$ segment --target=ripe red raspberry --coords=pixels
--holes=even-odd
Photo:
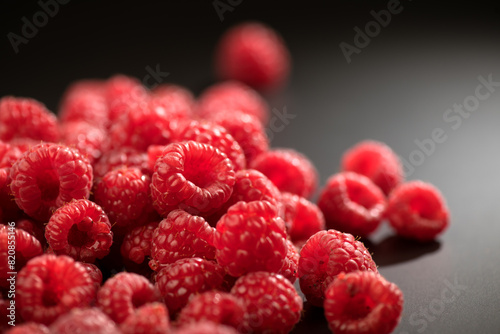
[[[69,122],[84,122],[97,127],[107,127],[109,120],[109,109],[105,99],[101,91],[95,91],[81,90],[82,89],[67,93],[70,93],[64,97],[58,114],[60,119],[63,124]]]
[[[94,175],[97,179],[103,177],[108,172],[115,169],[126,167],[130,168],[134,167],[140,169],[145,174],[151,175],[151,171],[148,166],[148,158],[146,153],[130,148],[124,147],[105,152],[94,166]]]
[[[192,215],[182,210],[174,210],[164,219],[160,223],[157,229],[154,231],[151,243],[151,260],[149,263],[151,268],[156,271],[160,270],[162,266],[172,263],[183,258],[197,257],[211,260],[215,260],[215,248],[213,244],[215,229],[208,224],[202,217]]]
[[[236,140],[243,150],[248,165],[256,157],[269,149],[269,140],[261,123],[257,117],[245,113],[237,109],[230,109],[228,110],[223,110],[215,113],[208,119],[224,127],[232,136]]]
[[[278,273],[283,276],[287,279],[293,284],[296,280],[298,275],[298,271],[299,253],[293,243],[289,240],[287,240],[287,253],[282,267]]]
[[[227,156],[212,146],[192,141],[171,144],[166,147],[161,156],[156,162],[151,185],[151,194],[155,209],[164,217],[173,210],[179,208],[194,214],[213,212],[222,206],[230,197],[235,180],[235,174],[232,164]]]
[[[12,226],[0,225],[0,287],[4,287],[6,288],[11,284],[6,279],[11,277],[7,272],[17,272],[31,259],[42,254],[43,250],[39,241],[33,236],[24,230],[16,228]]]
[[[45,236],[49,245],[55,254],[67,255],[77,260],[90,263],[94,262],[96,258],[102,258],[108,254],[113,240],[113,234],[111,231],[111,225],[104,211],[95,203],[85,199],[74,200],[60,208],[56,210],[50,219],[46,227]]]
[[[147,150],[148,164],[148,169],[152,172],[156,163],[156,161],[162,154],[167,145],[150,145]]]
[[[316,306],[323,306],[324,293],[329,284],[334,280],[339,273],[344,272],[348,273],[357,270],[377,272],[376,265],[368,251],[362,243],[355,240],[351,234],[341,232],[334,230],[316,232],[304,245],[300,251],[298,274],[301,289],[309,302]]]
[[[145,277],[133,273],[121,272],[106,281],[97,294],[97,306],[108,316],[118,324],[124,322],[127,317],[133,314],[138,308],[147,303],[155,302],[159,300],[159,295],[156,289]]]
[[[107,133],[103,128],[81,121],[76,121],[74,122],[70,122],[64,123],[61,127],[61,142],[68,147],[76,148],[81,154],[87,158],[92,165],[100,158],[103,152],[107,150],[108,142]]]
[[[304,242],[311,236],[317,232],[325,229],[325,220],[323,214],[319,208],[313,203],[304,198],[294,194],[283,192],[281,197],[281,201],[283,205],[283,218],[287,227],[287,232],[292,241],[297,244],[300,244]]]
[[[47,324],[52,323],[56,318],[72,309],[76,307],[88,307],[90,303],[95,297],[96,291],[95,284],[86,270],[81,264],[66,256],[56,256],[51,254],[47,254],[32,258],[22,270],[18,273],[16,285],[16,299],[17,309],[24,320]]]
[[[223,268],[215,262],[206,260],[199,258],[185,258],[163,267],[156,276],[156,285],[164,299],[170,313],[174,314],[184,307],[193,296],[203,292],[220,288],[223,282],[225,273]]]
[[[268,177],[277,187],[281,191],[290,192],[308,198],[312,196],[316,190],[318,177],[316,169],[308,159],[297,151],[290,149],[277,149],[265,152],[256,157],[250,164],[250,168],[258,170]]]
[[[138,264],[143,263],[145,259],[151,255],[151,241],[153,237],[153,234],[159,223],[158,221],[155,221],[143,226],[138,226],[130,230],[125,236],[121,246],[121,253],[124,259],[126,259]]]
[[[169,333],[170,327],[168,311],[164,304],[158,302],[146,304],[138,308],[133,314],[129,315],[126,319],[120,326],[121,334],[165,334]]]
[[[249,203],[240,202],[230,207],[227,213],[217,222],[214,244],[217,250],[216,257],[219,264],[223,266],[230,275],[237,277],[250,272],[261,271],[278,272],[282,267],[287,253],[286,234],[283,220],[279,218],[276,207],[267,201],[254,201]]]
[[[238,329],[244,321],[246,309],[243,302],[240,298],[228,293],[217,291],[209,291],[198,295],[193,298],[189,302],[181,311],[178,318],[178,322],[181,326],[202,321],[208,321],[232,327]]]
[[[164,84],[158,86],[151,92],[150,99],[161,105],[165,106],[169,111],[172,114],[182,118],[191,119],[193,116],[196,103],[194,97],[190,91],[183,87],[171,84]]]
[[[204,91],[199,98],[197,112],[201,118],[211,119],[214,117],[221,117],[220,111],[225,115],[237,110],[246,114],[251,115],[259,119],[262,124],[266,123],[269,117],[269,108],[266,102],[256,91],[242,83],[234,81],[228,81],[213,85]]]
[[[104,80],[96,79],[85,79],[83,80],[79,80],[71,83],[65,91],[62,100],[62,105],[66,100],[70,100],[73,98],[83,94],[93,94],[97,95],[104,96],[104,92],[106,83]]]
[[[391,333],[400,321],[403,305],[403,296],[401,291],[396,285],[385,280],[382,276],[372,272],[363,272],[359,271],[346,274],[342,273],[338,275],[337,279],[330,285],[326,291],[324,304],[325,314],[332,332],[340,334],[355,334],[359,333],[374,334],[386,334]]]
[[[80,262],[80,264],[84,266],[91,278],[96,288],[96,292],[99,289],[102,283],[103,279],[103,275],[101,271],[95,264]]]
[[[185,129],[180,133],[179,138],[180,141],[191,140],[211,145],[218,149],[222,152],[226,154],[233,164],[235,170],[240,170],[245,168],[246,166],[245,156],[242,149],[236,140],[230,135],[226,129],[221,126],[207,122],[191,121],[185,125]]]
[[[19,98],[7,96],[0,99],[0,140],[9,141],[15,138],[28,138],[50,142],[57,142],[59,138],[59,133],[58,124],[56,116],[46,109],[44,105],[36,100],[25,98]]]
[[[106,173],[102,179],[97,180],[94,187],[94,201],[103,208],[112,224],[121,227],[129,226],[141,218],[150,216],[154,210],[150,196],[150,177],[141,172],[138,168],[122,168],[113,170]]]
[[[246,275],[238,279],[234,287],[232,288],[231,293],[242,299],[246,306],[247,318],[246,322],[242,327],[256,333],[288,333],[300,319],[303,306],[302,298],[299,296],[294,287],[287,279],[280,275],[266,272],[254,272]]]
[[[181,327],[174,332],[174,334],[238,334],[238,331],[231,327],[230,327],[212,322],[206,321],[201,322],[193,323]]]
[[[51,334],[70,334],[81,333],[104,334],[115,334],[119,333],[119,330],[114,322],[107,316],[97,308],[93,308],[83,309],[77,308],[57,319],[50,327]]]
[[[6,332],[4,333],[7,334],[50,334],[49,328],[42,324],[35,323],[33,322],[28,322],[30,323],[26,323],[18,325],[17,325]]]
[[[11,168],[10,175],[12,182],[10,186],[18,206],[27,214],[40,221],[47,221],[55,210],[73,199],[89,198],[91,186],[93,181],[92,168],[87,159],[81,155],[77,151],[65,146],[49,143],[42,143],[28,150]]]
[[[223,35],[217,46],[215,58],[215,64],[217,73],[220,78],[225,79],[239,80],[259,89],[274,89],[282,85],[289,75],[290,67],[290,56],[287,48],[278,33],[268,26],[255,22],[251,22],[238,25],[232,28]]]
[[[46,240],[44,234],[45,227],[44,226],[40,226],[40,224],[34,220],[24,217],[19,218],[21,219],[16,220],[15,224],[17,229],[19,229],[23,230],[27,232],[38,240],[42,246],[43,249],[46,244]]]
[[[393,152],[391,148],[381,142],[371,141],[364,141],[359,143],[345,152],[342,158],[341,167],[343,171],[349,171],[364,175],[370,178],[387,196],[403,179],[403,169],[400,161],[397,155]]]
[[[357,236],[363,237],[367,236],[377,229],[381,222],[386,208],[386,199],[382,191],[369,179],[362,175],[351,172],[343,172],[332,176],[328,180],[320,195],[318,205],[324,215],[327,227],[350,233]]]
[[[108,103],[108,105],[112,105],[113,103],[121,98],[130,96],[135,99],[139,99],[143,98],[147,96],[147,92],[146,88],[142,85],[138,79],[130,77],[123,75],[115,75],[107,80],[104,85],[103,89],[103,93]],[[111,117],[112,122],[116,117]]]
[[[390,224],[399,235],[405,237],[422,241],[429,241],[434,239],[448,227],[449,223],[449,211],[442,195],[437,188],[430,184],[420,181],[406,182],[394,189],[389,198],[386,216]]]

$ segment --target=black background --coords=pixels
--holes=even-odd
[[[500,149],[500,87],[454,130],[443,118],[445,111],[474,94],[480,75],[500,82],[500,5],[483,2],[451,3],[417,0],[401,0],[402,11],[348,63],[339,48],[341,42],[353,44],[355,26],[362,28],[372,19],[369,11],[385,9],[388,2],[346,1],[299,2],[281,1],[268,2],[244,0],[220,20],[211,1],[72,1],[59,7],[59,12],[15,53],[6,35],[10,32],[20,35],[24,16],[30,21],[41,8],[36,2],[1,1],[1,30],[0,95],[33,96],[56,112],[59,99],[68,83],[81,78],[106,78],[119,72],[141,78],[148,74],[146,67],[158,67],[169,74],[165,81],[185,85],[196,93],[214,81],[211,64],[214,45],[221,34],[230,26],[245,20],[261,20],[280,32],[288,45],[293,58],[293,71],[288,85],[283,91],[267,97],[271,107],[296,115],[282,131],[271,134],[274,147],[292,147],[306,154],[318,167],[323,185],[328,176],[337,171],[342,152],[358,141],[369,138],[384,141],[406,160],[419,149],[415,141],[430,139],[433,129],[442,128],[446,136],[411,174],[408,179],[421,179],[435,184],[446,197],[452,216],[450,229],[434,243],[421,245],[406,242],[394,236],[385,225],[367,243],[382,274],[401,288],[405,295],[404,317],[394,333],[500,333]],[[307,310],[296,332],[329,333],[319,309]],[[458,284],[460,289],[449,289]]]

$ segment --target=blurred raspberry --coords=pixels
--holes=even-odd
[[[42,324],[31,322],[27,322],[29,323],[18,324],[14,326],[16,327],[10,327],[12,328],[4,333],[6,334],[50,334],[49,328]]]
[[[282,267],[278,273],[283,276],[287,279],[293,284],[296,280],[298,276],[298,271],[299,253],[297,249],[294,245],[290,240],[286,240],[287,244],[287,251],[285,259]]]
[[[114,322],[98,309],[94,308],[82,309],[77,308],[57,319],[50,327],[50,334],[72,334],[81,333],[104,334],[117,334],[119,331]]]
[[[163,303],[155,302],[146,304],[140,307],[132,314],[128,316],[120,326],[121,334],[166,334],[170,332],[170,327],[168,311]]]
[[[134,167],[140,169],[142,173],[150,175],[151,171],[148,166],[148,158],[146,153],[130,148],[123,147],[105,152],[94,166],[94,175],[97,179],[103,177],[108,172],[118,168],[132,168]]]
[[[76,148],[81,154],[87,158],[92,165],[100,158],[103,152],[107,151],[108,142],[107,133],[103,128],[81,121],[76,121],[72,122],[68,122],[61,125],[61,142],[68,147]]]
[[[68,89],[63,98],[58,114],[62,124],[70,122],[84,122],[97,127],[107,127],[109,122],[109,111],[107,103],[102,91],[103,83],[95,83],[96,87],[88,88],[75,86]]]
[[[176,334],[238,334],[239,332],[233,328],[223,325],[212,322],[207,321],[199,322],[182,326],[173,333]]]
[[[84,266],[91,278],[96,288],[96,292],[99,289],[102,283],[103,279],[103,275],[100,269],[94,264],[89,263],[79,262],[82,266]]]
[[[194,111],[196,103],[193,95],[190,91],[183,87],[177,85],[171,84],[161,84],[156,87],[151,93],[151,98],[167,106],[171,109],[173,114],[174,114],[188,118],[192,118]]]

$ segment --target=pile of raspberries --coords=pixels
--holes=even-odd
[[[319,193],[317,205],[309,200],[318,193],[318,174],[311,160],[293,149],[271,149],[265,130],[270,108],[258,91],[272,91],[285,83],[290,67],[290,56],[279,34],[260,23],[244,23],[226,32],[216,50],[216,69],[222,81],[206,89],[196,100],[187,89],[171,84],[163,84],[150,91],[133,78],[118,74],[107,80],[82,80],[71,85],[63,96],[57,117],[37,100],[8,96],[0,98],[0,245],[1,330],[11,333],[218,333],[289,333],[303,314],[303,295],[310,304],[322,307],[332,333],[391,333],[400,321],[403,305],[402,291],[380,275],[370,253],[359,239],[367,237],[387,220],[398,235],[423,242],[435,239],[448,225],[449,215],[444,199],[434,186],[420,181],[404,182],[399,158],[387,145],[366,140],[349,149],[342,158],[340,172],[330,177]],[[15,298],[8,296],[10,272],[15,272]],[[8,306],[15,304],[15,328],[8,324],[10,312]],[[15,256],[8,247],[14,239]]]

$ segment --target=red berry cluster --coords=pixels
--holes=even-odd
[[[342,159],[342,173],[330,177],[316,204],[309,200],[318,188],[318,173],[307,157],[291,149],[271,149],[264,128],[270,109],[259,93],[245,84],[264,89],[283,83],[289,68],[288,52],[275,32],[255,22],[233,29],[222,39],[217,55],[218,71],[228,81],[212,85],[196,100],[188,90],[174,85],[161,85],[150,92],[135,79],[120,75],[104,80],[84,80],[71,85],[65,93],[57,117],[36,100],[12,97],[0,98],[0,279],[2,315],[7,311],[8,272],[18,271],[16,286],[17,326],[12,333],[288,333],[301,318],[304,303],[293,284],[297,279],[309,303],[324,307],[326,317],[334,333],[390,333],[400,320],[403,300],[401,291],[378,274],[377,267],[366,247],[354,236],[369,236],[385,217],[400,235],[425,241],[433,239],[448,225],[448,212],[440,193],[429,184],[418,182],[402,183],[402,171],[397,157],[386,145],[366,141],[349,150]],[[10,239],[16,240],[14,265],[10,259]]]

